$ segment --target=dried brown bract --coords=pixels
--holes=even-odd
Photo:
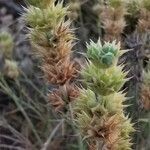
[[[73,83],[71,84],[67,84],[69,83],[66,84],[58,89],[53,90],[52,92],[48,94],[48,96],[50,103],[55,109],[56,112],[60,112],[59,111],[61,112],[65,110],[67,105],[68,104],[74,100],[78,97],[79,93],[78,87],[74,84]]]
[[[70,60],[70,58],[66,58],[61,60],[56,64],[49,64],[47,63],[43,64],[42,69],[44,72],[44,74],[48,82],[52,84],[63,85],[67,82],[71,81],[72,80],[78,76],[78,72],[77,69],[76,64],[75,62]]]

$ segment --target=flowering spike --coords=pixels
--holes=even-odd
[[[44,73],[45,78],[48,83],[57,85],[58,89],[52,91],[48,96],[50,100],[51,105],[55,108],[56,111],[61,111],[65,110],[67,106],[78,94],[78,90],[73,83],[73,79],[77,77],[77,71],[79,67],[79,63],[72,59],[72,48],[74,45],[75,36],[74,38],[74,30],[70,28],[71,24],[70,20],[66,20],[65,18],[68,12],[68,7],[63,6],[63,1],[59,2],[55,2],[55,0],[45,0],[41,1],[29,0],[30,6],[26,10],[25,14],[23,15],[24,19],[29,25],[29,37],[35,53],[41,60],[41,67]]]
[[[133,125],[128,117],[125,116],[124,112],[124,108],[127,106],[122,103],[127,99],[123,92],[119,91],[127,79],[125,79],[127,72],[123,71],[124,64],[117,65],[119,56],[121,56],[120,43],[117,44],[116,41],[111,42],[105,42],[103,46],[99,40],[96,44],[92,40],[87,46],[87,56],[89,60],[86,67],[82,70],[81,74],[83,77],[83,82],[87,85],[87,89],[81,88],[79,96],[75,102],[74,106],[74,110],[76,115],[76,121],[84,139],[86,139],[89,145],[91,146],[92,150],[101,149],[98,145],[101,143],[103,143],[107,150],[131,150],[131,142],[130,135],[134,130]]]

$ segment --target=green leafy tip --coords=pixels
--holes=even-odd
[[[95,43],[91,40],[90,44],[87,44],[87,55],[88,59],[92,61],[93,64],[94,62],[94,64],[103,68],[107,68],[112,66],[113,64],[117,62],[119,56],[120,56],[119,52],[120,48],[120,43],[116,44],[116,42],[115,41],[111,42],[113,43],[105,42],[103,46],[102,45],[99,39],[97,43]]]
[[[56,4],[58,5],[53,4],[49,5],[50,6],[44,9],[38,8],[39,7],[30,6],[27,10],[26,8],[26,12],[23,17],[26,22],[30,25],[30,27],[40,31],[46,31],[54,28],[62,21],[63,21],[64,18],[67,13],[67,8],[62,6],[64,5],[61,3],[63,2]]]

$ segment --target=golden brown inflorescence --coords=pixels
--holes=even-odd
[[[47,0],[46,3],[50,5],[45,5],[45,1],[39,1],[39,5],[31,5],[26,9],[26,13],[24,14],[24,18],[29,25],[29,29],[30,31],[29,35],[32,44],[34,48],[34,52],[41,60],[41,67],[44,73],[44,75],[48,84],[57,85],[59,89],[55,89],[48,94],[49,99],[50,103],[54,106],[56,111],[62,110],[62,107],[67,107],[67,105],[73,98],[77,96],[77,89],[74,85],[73,80],[77,77],[79,65],[73,58],[72,53],[72,49],[74,45],[74,41],[75,39],[74,34],[74,30],[70,28],[71,22],[65,19],[68,13],[68,7],[63,7],[63,2],[55,2],[55,0]],[[31,1],[31,4],[34,4],[34,1]],[[64,99],[65,96],[68,99]],[[63,95],[64,90],[65,94]],[[69,90],[72,89],[72,91]]]

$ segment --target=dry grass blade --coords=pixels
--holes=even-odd
[[[1,148],[4,149],[21,150],[33,150],[33,146],[30,141],[19,132],[15,129],[9,124],[8,123],[4,118],[1,118],[0,125],[0,150]]]
[[[65,120],[61,120],[59,124],[57,124],[57,125],[52,132],[45,143],[44,144],[42,149],[40,150],[48,150],[48,148],[52,140],[52,139],[57,131],[63,123],[64,121]]]
[[[20,110],[27,121],[29,126],[30,126],[39,144],[42,144],[42,142],[33,124],[31,120],[20,103],[19,102],[20,100],[17,96],[8,85],[3,77],[1,77],[0,87],[2,88],[5,93],[9,95],[12,99],[12,101],[13,99],[16,105]]]

